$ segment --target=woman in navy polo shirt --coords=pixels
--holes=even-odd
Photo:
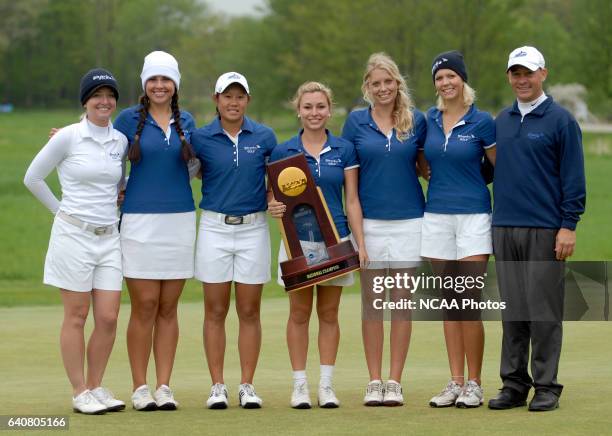
[[[326,123],[331,116],[332,104],[332,91],[319,82],[306,82],[299,87],[292,101],[303,127],[298,135],[277,146],[272,153],[271,162],[303,152],[317,185],[321,188],[339,235],[344,240],[349,239],[349,224],[358,247],[361,260],[364,264],[367,258],[363,238],[361,208],[357,193],[357,157],[352,143],[332,135],[326,128]],[[317,284],[317,311],[319,326],[320,379],[318,393],[318,405],[324,408],[335,408],[340,405],[332,387],[332,378],[339,342],[338,310],[343,286],[351,286],[354,282],[353,273]],[[287,341],[293,372],[294,386],[290,404],[293,408],[306,409],[311,407],[305,370],[307,357],[309,320],[312,312],[314,286],[289,293],[290,311],[287,326]],[[297,231],[304,253],[320,258],[326,255],[324,243],[317,224]],[[272,217],[281,218],[287,208],[284,204],[271,198],[268,206]],[[279,263],[288,259],[284,244],[280,244]],[[341,191],[344,186],[348,222],[343,208]],[[279,284],[284,285],[282,281],[279,266]]]
[[[432,75],[438,99],[437,106],[427,111],[427,138],[425,144],[425,155],[431,170],[424,218],[421,251],[422,256],[431,259],[435,271],[445,274],[463,275],[482,274],[486,269],[486,263],[492,250],[491,235],[491,205],[489,192],[481,173],[481,164],[484,154],[494,165],[495,159],[495,127],[493,119],[489,114],[478,110],[474,104],[475,92],[467,83],[467,73],[462,54],[456,51],[441,53],[433,60]],[[430,400],[431,407],[479,407],[483,402],[483,393],[480,382],[484,343],[484,330],[481,320],[451,320],[444,320],[444,330],[451,374],[451,379],[445,389]],[[464,363],[467,359],[468,379],[464,384]]]
[[[132,404],[136,410],[174,410],[178,405],[169,386],[178,339],[177,305],[186,279],[193,276],[193,253],[195,242],[195,209],[189,179],[188,162],[195,156],[188,141],[195,124],[191,115],[179,109],[178,94],[180,75],[176,59],[168,53],[155,51],[145,57],[141,78],[144,93],[140,98],[140,103],[121,112],[116,121],[116,128],[126,135],[129,141],[128,156],[132,164],[122,207],[121,244],[123,259],[123,271],[130,295],[131,312],[127,333],[127,343],[133,380]],[[157,389],[152,397],[146,381],[146,375],[152,347],[156,365]]]
[[[394,61],[385,53],[375,53],[369,57],[363,79],[362,90],[365,100],[370,103],[370,107],[350,113],[344,126],[342,136],[354,144],[360,165],[359,174],[359,197],[363,213],[363,226],[366,249],[371,262],[367,270],[362,269],[362,296],[363,314],[362,329],[364,348],[370,378],[363,404],[370,406],[396,406],[404,404],[400,382],[411,336],[411,321],[408,313],[392,313],[390,343],[390,369],[388,383],[382,384],[382,359],[384,336],[382,312],[372,309],[374,299],[379,297],[363,284],[370,283],[373,276],[383,276],[387,269],[403,268],[407,274],[413,272],[420,258],[421,223],[424,205],[424,196],[418,180],[416,165],[417,159],[423,161],[422,150],[426,133],[426,124],[423,114],[414,109],[405,81]],[[392,299],[407,297],[394,289],[391,294]]]
[[[265,211],[267,207],[265,181],[265,164],[277,142],[273,130],[248,118],[245,114],[250,98],[249,86],[244,76],[235,72],[228,72],[218,77],[213,98],[219,115],[208,125],[196,131],[192,137],[192,142],[202,166],[202,200],[200,204],[202,212],[197,239],[195,277],[203,283],[205,317],[204,322],[204,346],[213,385],[206,407],[222,410],[228,406],[227,389],[224,382],[223,367],[226,344],[225,321],[229,308],[232,281],[235,283],[236,308],[239,319],[238,346],[242,373],[238,393],[240,406],[246,408],[260,408],[263,401],[257,395],[252,384],[261,345],[260,305],[263,286],[270,278],[270,250],[269,233]]]

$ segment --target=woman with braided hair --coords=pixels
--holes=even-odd
[[[195,156],[188,141],[195,124],[193,117],[188,113],[179,109],[178,94],[180,75],[176,59],[170,54],[160,51],[154,51],[145,57],[141,78],[144,93],[140,98],[139,105],[125,109],[116,120],[116,128],[127,136],[129,142],[128,157],[132,164],[122,207],[121,242],[123,269],[131,299],[131,313],[127,331],[127,344],[133,380],[132,404],[135,410],[175,410],[178,404],[169,385],[178,339],[177,305],[186,279],[193,276],[196,221],[188,164]],[[152,396],[146,381],[146,374],[152,347],[156,365],[157,389]]]

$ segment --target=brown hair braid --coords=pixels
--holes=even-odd
[[[186,139],[180,122],[180,111],[178,103],[178,92],[175,93],[172,98],[171,103],[171,108],[173,115],[175,127],[180,139],[182,147],[181,148],[182,156],[185,162],[187,162],[192,159],[195,158],[195,154],[191,145]]]
[[[144,127],[148,112],[150,102],[148,97],[144,94],[139,97],[139,102],[141,106],[138,111],[139,111],[139,119],[134,139],[132,143],[129,148],[128,155],[129,160],[133,164],[138,162],[141,158],[140,141],[140,137],[142,133]]]

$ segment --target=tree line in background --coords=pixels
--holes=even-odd
[[[320,80],[331,86],[339,106],[349,109],[360,102],[362,73],[368,56],[374,51],[385,51],[394,58],[407,78],[417,106],[425,109],[433,103],[434,97],[430,68],[433,57],[442,51],[457,49],[464,53],[471,85],[477,90],[479,106],[495,112],[513,98],[504,75],[508,52],[521,45],[534,45],[544,53],[549,71],[548,83],[581,83],[587,87],[590,110],[604,118],[612,118],[612,30],[612,3],[608,0],[409,0],[268,0],[267,13],[261,16],[230,17],[213,13],[203,0],[0,0],[0,102],[12,103],[17,107],[73,107],[77,98],[79,79],[87,69],[98,65],[110,69],[120,82],[121,105],[134,104],[141,91],[139,76],[144,56],[154,49],[168,50],[178,58],[182,77],[180,93],[184,107],[198,113],[208,105],[216,77],[222,72],[236,70],[246,75],[252,88],[252,109],[258,118],[279,111],[303,80]]]

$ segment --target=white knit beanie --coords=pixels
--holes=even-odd
[[[173,80],[178,91],[180,84],[180,74],[177,61],[171,54],[161,51],[153,51],[144,58],[144,63],[141,75],[142,88],[145,90],[146,81],[150,78],[158,75],[167,77]]]

